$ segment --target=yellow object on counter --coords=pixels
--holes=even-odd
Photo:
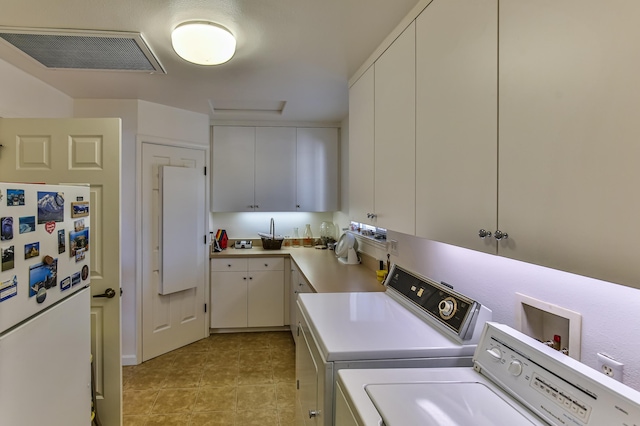
[[[386,270],[377,270],[376,272],[377,276],[377,280],[382,283],[385,279],[388,273],[388,271]]]

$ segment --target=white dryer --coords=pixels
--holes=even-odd
[[[385,280],[386,291],[382,293],[334,293],[300,294],[297,301],[298,317],[298,342],[296,348],[296,370],[299,409],[305,425],[334,425],[334,392],[337,371],[344,369],[429,367],[463,367],[472,365],[472,358],[485,322],[491,320],[491,311],[477,302],[454,291],[449,287],[394,265]]]
[[[473,367],[454,368],[412,369],[340,370],[336,392],[336,426],[493,426],[497,425],[552,426],[636,426],[640,425],[640,393],[521,333],[501,324],[488,323],[475,353]]]

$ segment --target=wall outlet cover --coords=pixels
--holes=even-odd
[[[598,365],[598,370],[604,374],[616,380],[622,382],[623,374],[623,370],[624,364],[619,362],[613,359],[610,355],[603,353],[597,353]]]

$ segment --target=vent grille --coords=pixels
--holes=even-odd
[[[48,68],[55,69],[110,70],[125,71],[164,72],[162,68],[140,35],[136,33],[96,33],[76,31],[70,34],[57,33],[29,33],[25,31],[13,32],[0,29],[0,38],[4,40]]]

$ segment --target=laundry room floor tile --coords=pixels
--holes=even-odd
[[[123,426],[177,425],[188,426],[244,426],[259,425],[288,426],[295,424],[295,347],[290,331],[277,332],[215,334],[189,345],[135,366],[123,366]]]

